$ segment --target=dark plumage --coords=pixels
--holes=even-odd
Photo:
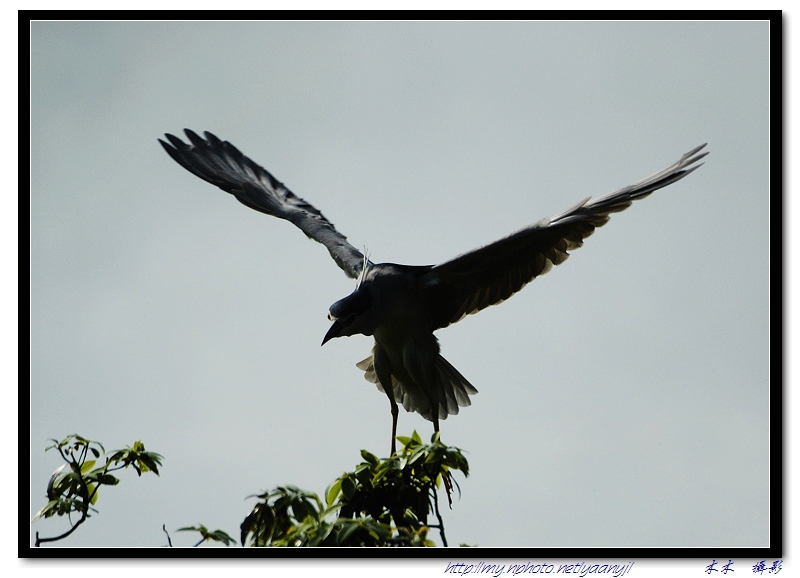
[[[345,239],[317,208],[290,192],[283,184],[229,143],[205,131],[205,140],[186,128],[190,145],[167,133],[169,143],[158,140],[171,157],[190,172],[231,194],[250,208],[292,222],[309,237],[324,245],[344,273],[359,280],[355,292],[330,306],[329,318],[333,322],[323,341],[358,334],[373,336],[375,341],[372,355],[357,364],[367,378],[388,395],[393,417],[392,450],[394,454],[398,403],[432,421],[438,432],[438,420],[457,413],[478,391],[439,354],[439,344],[433,332],[510,297],[533,279],[567,260],[569,252],[582,246],[584,239],[609,220],[611,213],[622,211],[638,200],[687,176],[700,165],[696,163],[709,153],[698,154],[705,144],[693,149],[668,168],[634,184],[592,201],[590,196],[562,214],[539,221],[508,236],[438,265],[414,266],[387,263],[373,264]]]

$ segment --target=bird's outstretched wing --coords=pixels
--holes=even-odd
[[[582,246],[583,240],[608,221],[611,213],[624,210],[633,202],[683,178],[701,165],[691,166],[709,153],[696,154],[703,148],[704,144],[683,155],[675,164],[641,181],[595,200],[588,197],[567,211],[551,218],[542,220],[511,235],[431,268],[419,277],[419,283],[435,329],[446,327],[468,315],[505,300],[535,278],[568,259],[568,252]]]
[[[187,144],[171,134],[165,135],[169,142],[159,141],[169,155],[178,163],[193,174],[231,194],[246,206],[266,214],[290,221],[300,229],[310,238],[324,245],[340,268],[350,277],[357,278],[366,261],[363,254],[350,244],[346,239],[320,211],[303,199],[296,196],[266,170],[241,153],[236,147],[208,132],[204,132],[205,140],[189,129],[183,129],[192,144]]]

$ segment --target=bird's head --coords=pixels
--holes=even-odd
[[[352,294],[336,302],[330,307],[328,317],[332,324],[322,342],[322,346],[332,338],[353,335],[360,333],[367,335],[371,335],[375,328],[370,314],[372,305],[372,297],[368,287],[360,284]]]

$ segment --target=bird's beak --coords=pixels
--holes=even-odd
[[[342,331],[346,325],[337,319],[333,319],[333,323],[326,334],[321,344],[322,346],[331,339],[340,336]]]

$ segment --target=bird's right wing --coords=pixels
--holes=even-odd
[[[466,316],[503,301],[524,287],[527,283],[565,261],[569,256],[568,252],[582,246],[584,239],[609,220],[611,213],[624,210],[634,201],[642,198],[685,177],[701,165],[692,166],[708,153],[696,154],[706,145],[702,145],[685,154],[673,165],[641,181],[595,200],[588,197],[569,210],[551,218],[546,218],[509,236],[440,264],[420,273],[418,283],[429,313],[433,330],[452,324]]]
[[[312,239],[324,245],[336,263],[349,277],[356,278],[367,261],[362,253],[349,243],[346,239],[320,211],[304,200],[296,196],[266,170],[241,153],[235,146],[205,131],[205,140],[189,129],[184,130],[191,144],[187,144],[171,134],[166,134],[169,144],[159,139],[162,146],[175,161],[193,174],[231,194],[246,206],[266,214],[290,221]]]

